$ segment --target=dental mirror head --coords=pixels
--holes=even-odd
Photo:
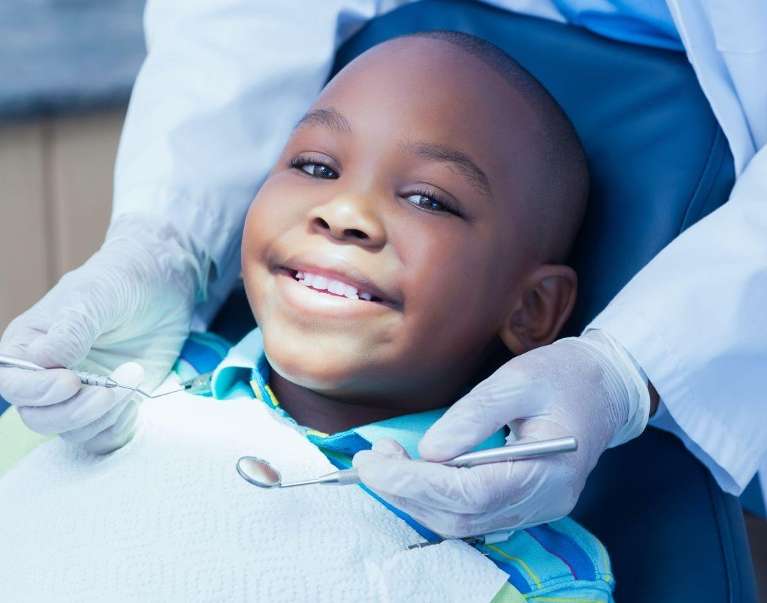
[[[251,484],[262,488],[269,489],[281,486],[281,474],[268,462],[257,457],[249,456],[244,456],[239,459],[236,466],[237,471],[242,478]]]

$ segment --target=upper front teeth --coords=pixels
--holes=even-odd
[[[355,299],[372,300],[372,294],[365,292],[360,292],[354,287],[343,282],[320,275],[301,271],[297,271],[296,278],[299,282],[312,288],[320,290],[326,290],[332,293],[345,296],[351,299]]]

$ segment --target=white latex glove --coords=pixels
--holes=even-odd
[[[139,360],[144,369],[142,388],[151,390],[159,384],[170,369],[188,333],[197,291],[204,290],[203,282],[207,269],[192,251],[191,245],[169,224],[158,224],[145,216],[125,215],[113,223],[103,247],[81,267],[65,275],[45,297],[9,325],[0,341],[0,353],[30,361],[44,367],[62,369],[37,372],[7,368],[0,369],[0,396],[18,408],[21,417],[30,428],[41,433],[59,433],[95,452],[108,452],[129,442],[135,421],[128,420],[131,412],[124,390],[82,386],[73,371],[63,369],[79,369],[105,376],[128,360]]]
[[[428,462],[410,460],[404,450],[390,439],[377,442],[372,451],[359,452],[353,459],[363,482],[384,498],[433,531],[445,537],[462,537],[533,525],[561,518],[573,509],[588,476],[603,451],[639,435],[648,423],[650,404],[646,376],[622,347],[601,331],[591,331],[580,337],[564,339],[514,358],[452,406],[421,440],[418,447],[423,460],[444,461],[471,449],[508,423],[519,442],[573,436],[578,439],[578,451],[538,458],[466,468],[453,468]]]

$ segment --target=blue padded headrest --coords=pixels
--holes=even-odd
[[[370,22],[338,50],[333,74],[363,51],[391,37],[418,31],[441,29],[462,31],[487,39],[516,59],[548,89],[573,122],[588,156],[593,185],[587,215],[571,261],[579,276],[579,299],[565,334],[579,332],[645,264],[681,231],[723,203],[734,183],[734,168],[729,148],[684,53],[635,46],[599,37],[583,29],[533,17],[512,14],[481,3],[444,0],[426,0],[402,7]]]

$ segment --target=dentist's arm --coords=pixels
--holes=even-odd
[[[736,495],[743,490],[767,454],[767,409],[765,402],[765,376],[767,367],[767,146],[754,157],[739,178],[727,203],[676,238],[621,291],[580,337],[565,339],[514,358],[452,407],[421,440],[420,453],[426,460],[444,460],[470,449],[509,422],[520,437],[534,440],[573,434],[579,441],[578,452],[513,463],[458,469],[409,461],[397,445],[388,441],[354,458],[363,481],[432,530],[448,536],[463,536],[551,521],[567,514],[575,505],[588,475],[604,450],[641,434],[650,410],[649,380],[660,395],[661,406],[653,422],[673,432],[707,465],[723,489]]]
[[[767,145],[756,154],[738,178],[728,202],[682,234],[637,275],[590,326],[607,331],[621,342],[646,372],[661,397],[661,405],[651,424],[677,434],[711,472],[725,491],[737,495],[743,491],[767,455],[767,405],[764,400],[767,369],[767,193]]]
[[[80,368],[105,374],[128,360],[138,360],[146,370],[145,388],[156,386],[168,372],[189,330],[195,304],[208,300],[208,316],[226,295],[239,270],[240,231],[247,207],[293,126],[321,87],[329,72],[336,46],[373,15],[376,1],[331,0],[311,9],[298,0],[275,3],[246,0],[149,0],[144,17],[149,53],[135,85],[118,152],[112,223],[103,247],[81,267],[67,274],[41,301],[12,322],[0,342],[0,351],[48,367]],[[130,440],[134,423],[123,399],[112,390],[93,391],[92,386],[81,387],[70,370],[34,373],[4,368],[0,372],[0,394],[16,407],[28,427],[42,433],[57,433],[96,452],[109,452]]]

